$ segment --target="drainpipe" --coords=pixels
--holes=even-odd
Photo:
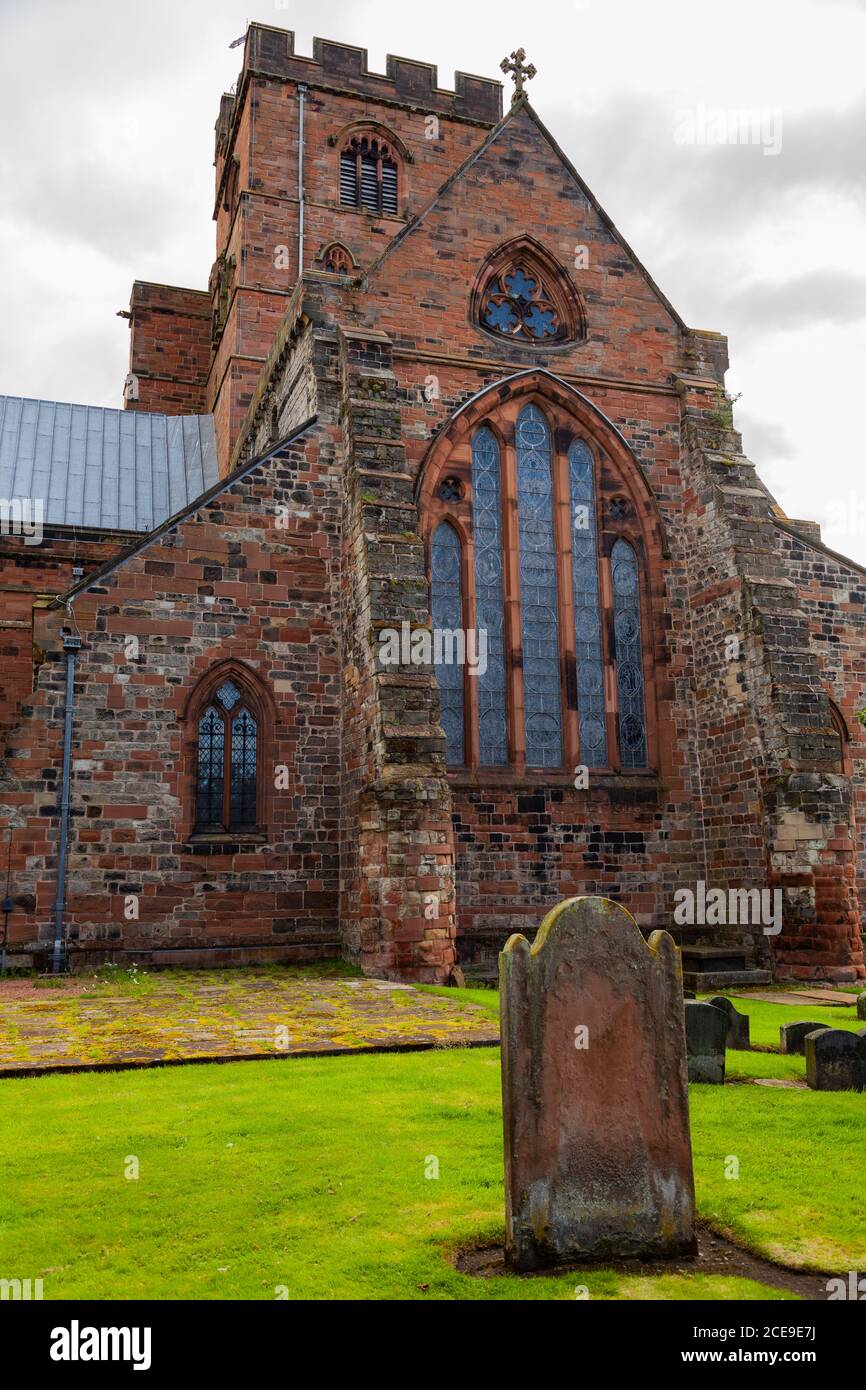
[[[64,909],[70,802],[71,762],[74,698],[75,654],[80,648],[82,639],[67,632],[62,640],[66,654],[66,687],[63,750],[62,785],[60,808],[60,842],[57,875],[54,917],[54,942],[52,960],[52,974],[57,974],[66,968],[67,963],[64,946]]]
[[[304,171],[304,139],[305,99],[308,88],[303,84],[299,84],[298,88],[299,100],[299,133],[298,178],[299,223],[298,232],[298,280],[300,280],[304,267],[304,220],[305,208]]]

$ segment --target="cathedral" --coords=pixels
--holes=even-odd
[[[788,518],[743,452],[726,389],[727,339],[686,325],[533,110],[528,89],[535,72],[519,48],[501,63],[504,82],[458,72],[450,90],[429,63],[389,56],[384,74],[369,71],[366,50],[315,39],[312,57],[296,54],[291,31],[251,24],[235,91],[222,97],[215,129],[215,258],[206,290],[135,281],[128,311],[130,357],[121,410],[0,396],[0,642],[0,804],[8,965],[37,970],[87,969],[109,962],[155,967],[344,959],[381,978],[447,983],[491,974],[511,932],[532,933],[554,902],[581,893],[617,899],[642,928],[673,931],[690,988],[794,980],[851,982],[865,977],[860,927],[866,868],[861,748],[866,697],[866,570],[824,546],[816,523]]]

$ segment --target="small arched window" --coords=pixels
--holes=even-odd
[[[352,274],[353,262],[349,252],[342,244],[336,242],[329,245],[322,254],[322,262],[325,272],[333,274],[348,275]]]
[[[451,486],[435,488],[431,505],[439,515],[430,549],[431,609],[435,652],[441,629],[466,624],[462,650],[487,657],[473,668],[437,665],[449,765],[474,769],[607,769],[631,772],[649,768],[650,749],[644,664],[642,545],[633,507],[613,470],[602,473],[602,456],[563,409],[550,418],[542,403],[531,401],[518,410],[498,410],[475,426],[468,451],[460,444],[444,459],[440,476]]]
[[[356,135],[344,146],[340,156],[340,202],[342,206],[366,209],[370,211],[396,214],[398,206],[398,177],[397,164],[390,146],[383,139],[368,135]]]
[[[227,678],[213,693],[198,720],[195,831],[248,831],[256,829],[258,824],[258,776],[259,722],[256,712],[235,681]]]

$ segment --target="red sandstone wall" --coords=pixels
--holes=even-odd
[[[205,386],[211,358],[211,307],[208,292],[135,281],[131,298],[130,372],[137,380],[138,398],[127,394],[125,408],[171,414],[206,413]]]
[[[320,432],[234,485],[198,513],[114,571],[101,588],[78,597],[74,613],[82,638],[76,701],[68,921],[80,948],[104,952],[124,945],[162,961],[196,959],[173,950],[230,945],[229,960],[243,960],[254,947],[279,960],[333,954],[338,948],[337,901],[339,738],[338,651],[336,601],[338,495],[332,443]],[[271,716],[261,773],[268,796],[263,839],[255,843],[200,843],[191,838],[195,731],[184,719],[185,704],[201,675],[226,658],[245,663],[260,679]],[[47,928],[54,886],[64,659],[48,637],[49,655],[39,675],[31,713],[9,738],[11,783],[2,799],[26,823],[15,835],[14,888],[37,899],[33,914],[13,916],[13,938],[24,945]],[[140,900],[139,920],[124,919],[124,899],[132,893]],[[129,661],[124,644],[130,636],[140,639],[140,660]],[[276,766],[289,768],[287,789],[273,786]],[[286,525],[277,525],[279,505],[285,508]]]

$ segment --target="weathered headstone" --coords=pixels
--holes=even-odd
[[[856,1005],[857,1018],[866,1020],[866,990],[857,996]]]
[[[807,1035],[805,1040],[806,1080],[810,1088],[823,1091],[853,1090],[860,1091],[866,1087],[866,1037],[851,1031],[823,1028]]]
[[[684,1007],[688,1081],[710,1084],[723,1084],[725,1076],[725,1057],[728,1022],[727,1014],[709,1003],[686,1001]]]
[[[738,1012],[732,1001],[724,996],[715,996],[706,1001],[711,1005],[720,1009],[725,1012],[728,1019],[728,1025],[726,1041],[727,1047],[733,1050],[750,1050],[750,1021],[748,1016]]]
[[[512,935],[500,956],[502,1067],[506,1185],[506,1248],[510,1265],[520,1271],[587,1259],[677,1256],[694,1250],[694,1191],[683,1033],[682,978],[678,952],[670,935],[656,930],[645,943],[633,918],[618,905],[603,898],[575,898],[562,903],[545,917],[532,948],[523,935]]]
[[[805,1021],[794,1021],[780,1025],[780,1052],[787,1055],[804,1055],[806,1036],[812,1032],[817,1032],[829,1025]]]

